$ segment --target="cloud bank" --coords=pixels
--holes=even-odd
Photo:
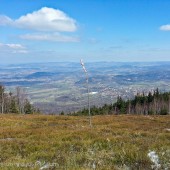
[[[39,31],[46,31],[51,32],[49,31],[66,32],[73,32],[77,30],[77,28],[76,21],[68,16],[63,11],[51,8],[45,7],[44,7],[39,10],[22,16],[19,18],[15,20],[12,19],[7,16],[3,15],[0,16],[0,25],[6,26],[5,25],[9,26],[18,27],[18,28],[34,30]]]

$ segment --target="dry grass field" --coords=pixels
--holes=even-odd
[[[111,170],[131,170],[170,169],[170,116],[136,116],[132,115],[102,116],[95,116],[91,119],[94,127],[90,128],[88,122],[88,117],[57,116],[41,115],[0,115],[0,169],[4,170],[27,169],[39,170],[48,169],[88,170],[92,169]]]

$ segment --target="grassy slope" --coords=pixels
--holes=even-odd
[[[149,151],[155,151],[159,156],[160,162],[163,168],[170,166],[170,130],[170,116],[134,116],[130,115],[110,116],[97,116],[93,117],[93,128],[90,129],[88,125],[88,121],[87,117],[50,116],[42,115],[0,115],[0,169],[29,169],[31,165],[33,169],[39,169],[45,164],[55,163],[51,169],[94,169],[94,168],[106,170],[107,169],[126,169],[128,166],[131,169],[151,169],[152,162],[150,160],[147,155]]]

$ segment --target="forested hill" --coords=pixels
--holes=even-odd
[[[168,92],[160,93],[158,89],[156,89],[153,93],[149,92],[147,95],[143,93],[144,94],[137,94],[134,99],[130,100],[125,100],[118,96],[117,101],[117,102],[112,105],[111,104],[109,105],[106,104],[102,107],[97,107],[93,106],[91,109],[91,114],[94,115],[116,114],[133,114],[152,115],[165,115],[170,114],[170,92]],[[81,111],[77,111],[79,112],[74,113],[74,115],[88,115],[88,109],[84,109]]]

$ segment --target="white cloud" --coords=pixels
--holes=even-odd
[[[25,49],[25,47],[20,44],[5,44],[3,45],[13,49]]]
[[[4,25],[2,26],[8,25],[12,23],[12,20],[8,17],[4,15],[0,15],[0,25]]]
[[[28,53],[27,49],[23,46],[20,44],[6,44],[0,43],[0,50],[1,52],[16,53]]]
[[[20,38],[23,39],[30,40],[45,41],[49,41],[64,42],[79,42],[79,38],[77,37],[63,35],[59,33],[53,33],[49,34],[50,33],[46,34],[29,34],[21,35]]]
[[[63,11],[51,8],[45,7],[44,7],[39,10],[32,13],[27,13],[29,14],[24,15],[19,18],[15,20],[13,20],[10,18],[6,16],[2,15],[0,17],[0,25],[8,25],[16,27],[25,29],[29,29],[39,31],[49,31],[68,32],[72,32],[76,31],[77,28],[76,21],[68,16]]]
[[[162,25],[160,28],[160,30],[165,31],[170,31],[170,24],[166,24],[168,25]]]

